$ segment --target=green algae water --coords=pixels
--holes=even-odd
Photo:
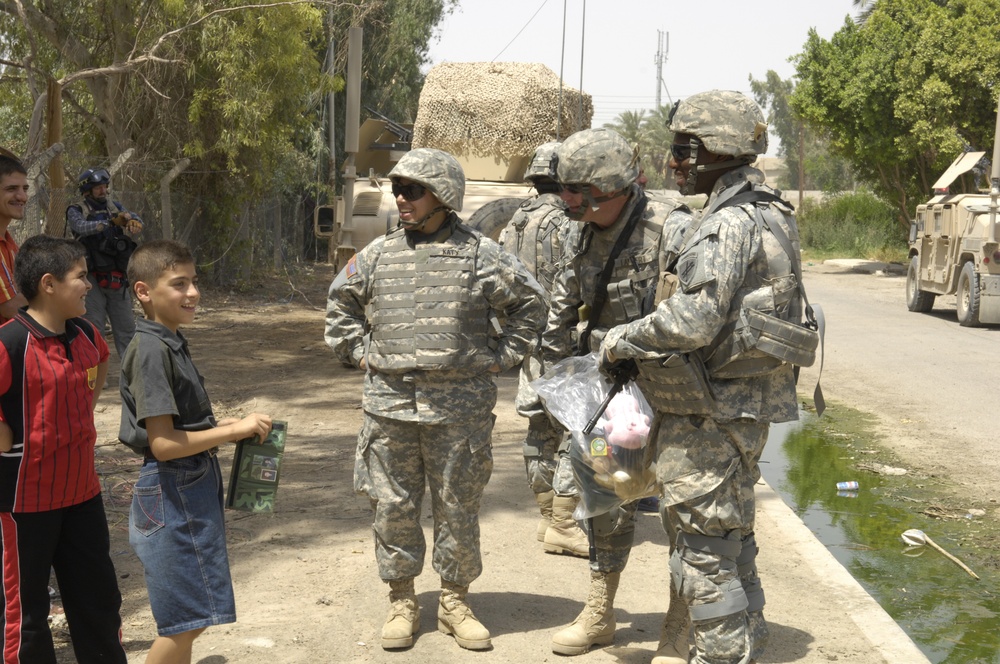
[[[931,662],[953,664],[1000,664],[1000,591],[997,553],[976,544],[999,542],[992,517],[946,509],[947,518],[933,518],[921,512],[939,510],[934,490],[943,487],[939,480],[906,475],[894,476],[864,471],[864,467],[905,467],[905,462],[890,458],[874,439],[874,423],[861,414],[837,406],[820,419],[804,413],[802,422],[774,426],[760,466],[764,477],[824,545],[915,642]],[[916,528],[946,550],[959,558],[981,577],[979,582],[930,546],[910,548],[900,539],[903,531]],[[856,491],[838,491],[837,483],[857,480],[859,487]]]

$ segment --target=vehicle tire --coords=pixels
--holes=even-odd
[[[489,202],[476,211],[465,224],[494,240],[498,240],[501,232],[525,199],[516,197],[506,197]]]
[[[925,291],[919,289],[919,256],[912,256],[907,273],[906,288],[907,307],[909,311],[923,313],[928,312],[932,309],[937,294]]]
[[[978,327],[980,323],[980,281],[973,262],[969,261],[964,264],[959,276],[956,294],[957,300],[957,317],[961,326],[970,327]]]

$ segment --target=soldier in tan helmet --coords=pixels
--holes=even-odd
[[[524,359],[519,378],[519,387],[515,403],[518,414],[528,419],[528,427],[523,446],[528,483],[542,514],[535,534],[546,552],[587,557],[589,549],[586,535],[573,518],[573,511],[576,505],[575,486],[571,487],[573,494],[554,495],[553,481],[556,465],[556,453],[565,435],[563,428],[549,417],[529,383],[541,376],[541,353],[537,350]],[[567,217],[554,170],[557,142],[549,142],[538,146],[523,177],[535,187],[538,194],[522,203],[500,235],[499,242],[508,251],[517,256],[548,293],[565,255],[565,236],[576,223]]]
[[[453,636],[460,647],[475,650],[491,648],[491,636],[467,604],[468,587],[482,572],[478,514],[483,493],[493,468],[491,441],[497,390],[493,375],[517,365],[536,342],[545,317],[544,292],[522,265],[495,242],[464,225],[456,213],[461,210],[466,178],[456,158],[440,150],[421,148],[406,153],[389,174],[399,213],[400,227],[373,241],[352,258],[330,286],[325,339],[341,360],[367,371],[362,398],[364,417],[355,464],[355,490],[370,497],[374,512],[374,543],[380,578],[389,584],[390,609],[380,637],[383,649],[410,648],[420,620],[414,581],[422,570],[426,548],[420,518],[425,484],[429,484],[434,518],[433,568],[441,578],[441,594],[437,609],[438,629]]]
[[[638,152],[620,134],[608,129],[589,129],[572,134],[556,151],[556,174],[569,218],[582,222],[572,228],[565,241],[568,255],[553,282],[548,323],[543,335],[542,358],[545,369],[571,354],[584,355],[597,350],[607,330],[652,312],[660,273],[667,270],[683,232],[691,222],[690,212],[677,200],[650,198],[636,181],[639,175]],[[636,500],[587,521],[595,543],[595,555],[590,561],[591,584],[584,609],[572,624],[554,634],[550,643],[555,654],[580,655],[593,646],[612,643],[616,626],[613,603],[621,574],[626,565],[634,539]],[[561,451],[553,483],[557,499],[579,493],[566,449]]]
[[[707,204],[697,223],[686,234],[676,266],[680,287],[648,316],[610,329],[601,344],[602,368],[612,372],[617,364],[634,360],[638,366],[640,388],[656,412],[650,435],[656,442],[663,524],[672,541],[670,603],[654,664],[745,664],[756,661],[764,651],[768,632],[763,616],[764,599],[755,563],[757,545],[754,536],[754,485],[760,476],[758,464],[771,423],[798,419],[793,365],[812,361],[762,345],[762,329],[773,331],[772,346],[781,346],[802,332],[803,301],[797,226],[790,205],[764,183],[764,175],[750,165],[767,149],[767,126],[758,105],[739,92],[713,90],[677,102],[668,121],[674,136],[669,163],[682,194],[708,194]]]

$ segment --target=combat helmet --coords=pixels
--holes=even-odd
[[[535,183],[540,180],[556,180],[555,165],[555,158],[556,151],[560,144],[557,140],[543,144],[537,147],[524,174],[524,180],[528,182]]]
[[[609,129],[599,128],[579,131],[571,135],[557,149],[556,180],[563,185],[592,185],[602,192],[607,193],[617,192],[628,188],[635,181],[639,172],[638,148],[632,146],[618,133]]]
[[[731,169],[739,165],[752,163],[758,155],[766,152],[768,145],[767,125],[761,109],[756,103],[742,93],[723,90],[711,90],[696,94],[675,103],[669,115],[668,128],[675,134],[686,134],[691,136],[690,176],[682,193],[693,193],[697,175],[711,170]],[[710,153],[735,157],[736,163],[732,161],[718,162],[711,165],[696,164],[699,145],[703,145]]]
[[[422,185],[434,194],[443,207],[457,212],[462,210],[465,187],[465,178],[463,169],[457,160],[450,154],[441,150],[430,148],[418,148],[409,151],[402,157],[388,174],[389,179],[404,178]]]
[[[81,173],[78,178],[78,185],[80,193],[85,195],[95,187],[101,185],[108,185],[110,182],[110,176],[107,170],[101,169],[88,168]]]

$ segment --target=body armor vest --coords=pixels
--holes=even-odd
[[[565,215],[559,196],[555,194],[541,194],[522,203],[509,223],[515,235],[513,252],[548,293],[551,291],[557,268],[557,264],[562,256],[562,250],[560,230],[562,223],[572,223]]]
[[[633,232],[629,243],[616,258],[607,287],[607,300],[592,331],[588,345],[590,349],[579,349],[581,355],[598,348],[606,332],[613,327],[636,320],[652,312],[654,308],[653,301],[660,271],[660,248],[663,220],[645,213]],[[605,264],[596,265],[591,261],[580,266],[577,272],[584,303],[581,308],[580,325],[586,327],[596,292],[597,281]],[[597,232],[588,225],[582,229],[577,254],[589,252]],[[640,233],[642,238],[641,244],[634,242]]]
[[[470,377],[486,371],[496,360],[489,348],[490,310],[477,278],[475,262],[479,246],[479,237],[455,222],[451,235],[441,242],[412,244],[403,230],[397,230],[387,235],[373,273],[371,308],[371,342],[368,364],[377,371],[396,374],[417,370],[444,370],[453,372],[452,378]]]
[[[774,373],[787,364],[810,366],[814,361],[818,335],[813,326],[802,327],[803,305],[798,263],[800,259],[797,225],[791,213],[773,205],[754,205],[752,220],[760,239],[757,254],[752,261],[743,283],[732,298],[725,323],[711,343],[699,351],[656,359],[637,361],[640,375],[637,382],[650,403],[657,410],[678,414],[712,415],[716,410],[710,381],[760,377]],[[684,243],[687,248],[717,233],[722,221],[709,221],[692,228]],[[701,218],[705,220],[727,203],[719,202]]]
[[[108,206],[121,207],[110,201],[104,208],[95,208],[88,199],[84,197],[83,206],[75,206],[82,211],[86,209],[86,220],[105,223],[105,228],[99,232],[85,236],[73,235],[85,248],[88,271],[97,273],[126,272],[129,260],[137,245],[122,229],[111,222],[113,216]]]

